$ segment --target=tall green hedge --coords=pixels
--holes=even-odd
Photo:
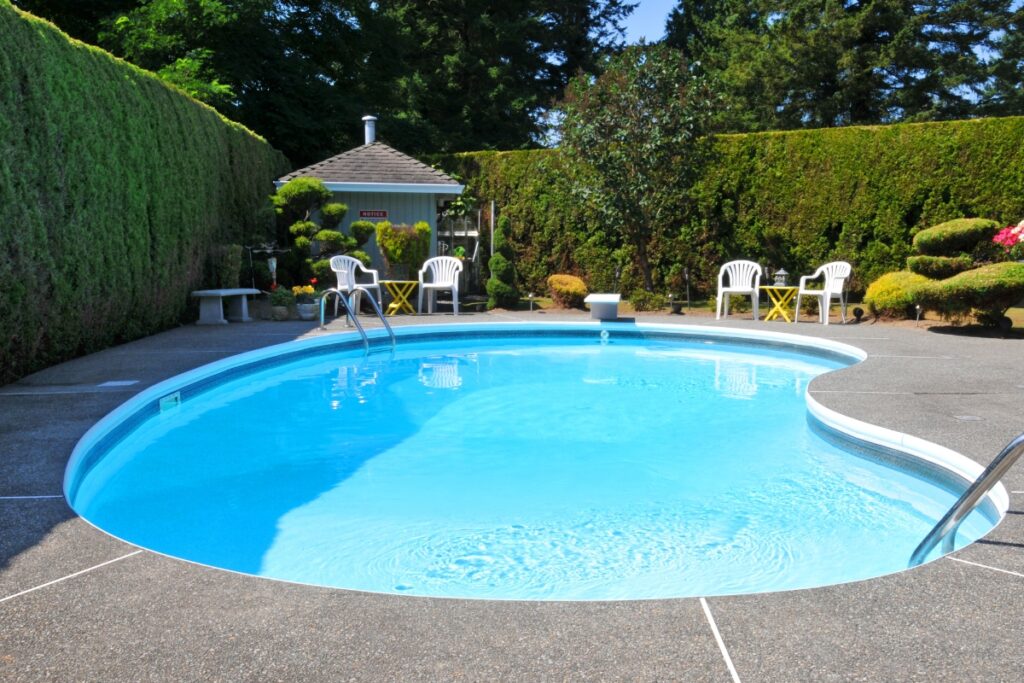
[[[858,293],[882,273],[903,268],[914,234],[925,227],[963,216],[981,216],[1006,224],[1024,218],[1024,166],[1019,159],[1024,143],[1024,117],[719,136],[713,157],[693,191],[691,212],[673,218],[670,238],[655,246],[656,279],[664,283],[676,263],[689,269],[694,287],[712,292],[719,264],[733,258],[749,258],[795,274],[808,273],[825,261],[841,259],[854,264],[853,289]],[[574,171],[556,150],[506,153],[480,152],[439,159],[443,166],[464,176],[472,193],[484,200],[496,199],[500,211],[511,218],[517,271],[530,289],[541,290],[544,276],[556,272],[579,272],[594,291],[615,286],[615,270],[620,269],[619,283],[627,292],[638,284],[619,243],[568,192]]]
[[[44,366],[179,323],[188,303],[190,291],[200,285],[207,253],[218,244],[236,242],[261,231],[273,179],[288,170],[285,158],[257,136],[146,73],[98,49],[73,40],[48,23],[14,9],[7,0],[0,2],[0,197],[0,383],[8,382]]]

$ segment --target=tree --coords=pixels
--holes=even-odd
[[[622,32],[620,22],[633,8],[621,0],[507,0],[498,4],[487,0],[380,0],[376,20],[395,29],[384,56],[375,55],[393,80],[389,86],[380,86],[388,96],[377,98],[381,117],[392,122],[387,129],[388,140],[406,151],[446,152],[489,149],[502,150],[536,147],[543,141],[543,115],[561,94],[567,82],[580,69],[594,69],[600,53],[620,47]]]
[[[358,119],[370,112],[382,117],[381,139],[410,153],[526,148],[542,144],[544,115],[576,71],[594,69],[601,54],[621,47],[621,21],[634,7],[625,0],[508,0],[500,4],[479,0],[143,0],[99,0],[91,4],[61,0],[17,0],[22,5],[139,66],[149,70],[262,135],[298,165],[305,165],[360,143],[362,132]]]
[[[719,130],[763,130],[962,118],[990,112],[1024,114],[1024,105],[1014,91],[1019,86],[1020,42],[1014,31],[1010,0],[928,0],[920,3],[903,0],[786,0],[743,2],[736,0],[681,0],[668,20],[666,42],[679,48],[719,85],[726,105],[716,123]]]
[[[602,213],[607,223],[632,250],[632,256],[647,291],[654,291],[650,248],[653,240],[664,239],[670,227],[669,221],[680,214],[680,206],[705,158],[710,140],[705,131],[716,101],[705,79],[691,71],[681,52],[665,46],[640,44],[608,59],[601,77],[579,76],[570,83],[561,110],[564,116],[561,131],[564,152],[580,163],[585,170],[580,186],[582,195]]]
[[[150,0],[132,11],[106,18],[99,44],[135,64],[151,71],[261,134],[297,164],[311,163],[337,152],[336,143],[351,147],[359,137],[358,122],[363,113],[358,86],[365,47],[359,21],[372,13],[368,0],[304,0],[286,3],[279,0]],[[351,134],[336,135],[347,124]]]
[[[26,11],[50,21],[72,37],[91,44],[97,44],[102,24],[107,18],[122,13],[128,12],[142,4],[144,0],[91,0],[87,2],[82,0],[13,0],[13,4]]]

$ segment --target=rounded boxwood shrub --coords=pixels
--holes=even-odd
[[[946,222],[921,231],[913,239],[913,245],[921,255],[952,256],[964,252],[970,252],[979,242],[990,241],[1001,226],[994,221],[978,218],[964,218]]]
[[[907,265],[910,271],[932,279],[944,279],[973,268],[973,261],[970,256],[964,255],[956,257],[919,255],[907,257]]]
[[[588,292],[587,288],[582,279],[574,275],[562,274],[555,274],[546,279],[554,304],[561,308],[582,308]]]
[[[906,270],[887,273],[868,285],[864,300],[874,316],[913,317],[915,311],[914,306],[917,301],[917,293],[920,288],[929,285],[932,281],[921,275]]]
[[[629,301],[635,311],[641,312],[648,311],[656,311],[665,307],[667,302],[666,297],[660,294],[646,291],[647,290],[637,290],[630,294]]]
[[[924,307],[937,312],[947,319],[959,319],[973,313],[982,323],[995,324],[1001,319],[1007,309],[1024,299],[1024,264],[1015,262],[1003,262],[983,266],[940,281],[930,281],[915,292],[916,301]]]

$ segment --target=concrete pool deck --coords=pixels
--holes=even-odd
[[[914,570],[857,583],[781,593],[699,599],[580,603],[489,602],[379,595],[288,584],[196,566],[121,543],[76,517],[62,498],[63,469],[77,440],[102,416],[140,390],[177,373],[247,350],[319,333],[313,323],[296,322],[183,327],[61,364],[0,389],[0,680],[164,681],[517,680],[874,681],[1011,681],[1024,679],[1024,465],[1018,464],[1004,479],[1011,505],[1005,520],[981,542]],[[864,363],[814,379],[809,389],[819,402],[846,415],[931,440],[985,464],[1024,427],[1024,340],[977,337],[909,326],[875,324],[824,325],[752,322],[747,315],[716,322],[713,317],[638,314],[638,321],[698,324],[792,332],[847,342],[869,353]],[[498,312],[460,315],[456,321],[587,320],[587,313]],[[395,318],[399,324],[456,322],[450,315]],[[346,329],[334,321],[327,332]]]

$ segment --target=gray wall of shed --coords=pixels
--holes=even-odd
[[[422,193],[334,192],[334,200],[348,205],[348,211],[342,223],[342,229],[347,235],[351,223],[360,220],[368,220],[375,223],[386,220],[394,224],[413,224],[420,221],[427,221],[431,228],[431,239],[430,256],[437,255],[437,206],[440,195]],[[373,235],[368,241],[364,248],[373,261],[373,268],[380,270],[380,277],[385,279],[384,263],[376,243],[376,239]],[[359,210],[385,210],[389,213],[387,219],[359,218]],[[409,276],[415,279],[417,273],[413,272]]]

